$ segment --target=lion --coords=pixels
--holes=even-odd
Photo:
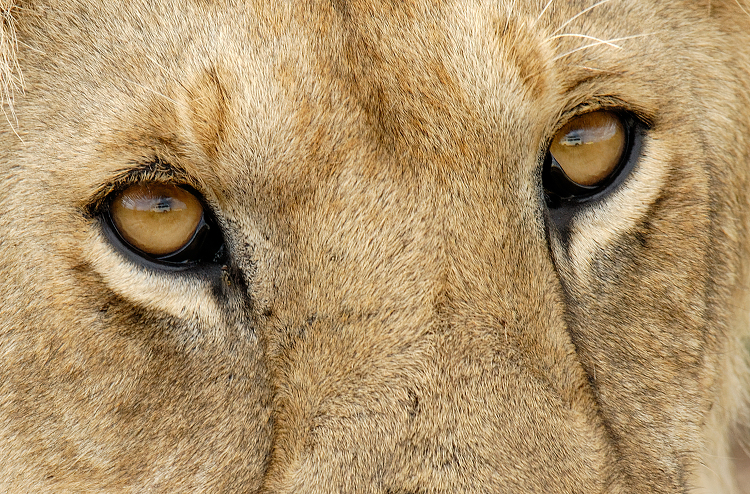
[[[233,493],[739,493],[730,445],[746,427],[750,237],[750,8],[746,0],[408,0],[231,0],[0,0],[0,121],[0,491],[12,493],[180,492]]]

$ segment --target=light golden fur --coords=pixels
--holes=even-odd
[[[384,0],[210,1],[1,0],[0,76],[4,115],[0,129],[0,492],[497,493],[621,493],[734,492],[727,444],[742,413],[750,237],[750,6],[743,0],[536,0]],[[178,273],[145,267],[109,244],[96,213],[108,190],[135,168],[154,180],[190,184],[203,194],[222,226],[230,258],[225,265]],[[615,107],[634,113],[649,125],[637,167],[620,189],[577,212],[563,231],[550,221],[541,190],[540,168],[549,139],[572,113],[583,108]]]

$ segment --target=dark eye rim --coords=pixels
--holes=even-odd
[[[615,114],[620,120],[625,130],[625,146],[620,162],[605,180],[595,186],[586,186],[578,184],[569,179],[549,151],[550,143],[546,143],[546,152],[542,169],[542,184],[547,207],[554,209],[569,206],[574,206],[589,202],[595,201],[609,194],[623,183],[630,174],[638,161],[644,132],[648,128],[638,117],[627,111],[616,109],[602,108],[594,111],[608,111]]]
[[[202,194],[189,185],[166,183],[164,185],[173,185],[181,188],[194,195],[199,201],[203,208],[203,212],[196,228],[190,240],[181,248],[171,253],[159,256],[155,256],[143,251],[132,245],[126,240],[119,231],[112,217],[111,206],[116,197],[130,186],[139,182],[132,182],[118,188],[109,193],[104,202],[99,216],[103,232],[111,244],[131,260],[153,268],[182,270],[208,263],[220,264],[224,261],[225,255],[224,237],[216,219],[211,209],[206,203]]]

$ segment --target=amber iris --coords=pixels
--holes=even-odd
[[[554,137],[550,147],[550,152],[552,156],[562,169],[569,180],[579,185],[586,186],[593,186],[599,184],[616,171],[621,163],[627,142],[625,127],[616,113],[608,111],[596,111],[575,117],[562,128]]]
[[[195,234],[203,215],[203,207],[194,194],[176,185],[152,183],[138,183],[127,188],[115,196],[110,207],[110,214],[115,227],[122,238],[133,247],[152,256],[162,256],[176,252],[188,245]]]

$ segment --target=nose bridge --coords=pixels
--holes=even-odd
[[[441,261],[445,271],[444,289],[454,297],[482,312],[512,311],[515,298],[538,300],[537,308],[545,307],[544,299],[548,294],[520,294],[531,288],[515,280],[535,278],[546,274],[548,256],[540,242],[543,237],[534,197],[525,197],[518,185],[521,166],[508,161],[521,161],[518,157],[508,158],[493,150],[479,158],[458,159],[443,167],[441,172],[434,180],[430,194],[434,210],[436,242],[440,244],[443,257]]]
[[[501,127],[518,135],[491,136],[471,97],[462,97],[449,72],[421,66],[410,72],[407,57],[391,51],[362,61],[363,41],[343,55],[345,68],[333,70],[353,89],[357,123],[362,126],[351,147],[360,151],[342,155],[333,172],[326,175],[286,218],[294,235],[285,269],[292,273],[278,292],[291,296],[278,301],[267,346],[274,385],[274,446],[266,481],[266,492],[546,492],[553,484],[559,492],[602,492],[615,482],[603,459],[610,454],[595,402],[565,327],[561,292],[544,236],[540,199],[533,186],[534,166],[516,124]],[[372,71],[371,64],[391,56],[401,70]]]
[[[505,150],[497,150],[479,157],[454,162],[436,182],[433,198],[437,242],[442,246],[439,265],[443,276],[435,281],[439,296],[433,315],[434,324],[442,326],[450,344],[445,347],[447,362],[459,357],[462,344],[469,360],[478,359],[489,384],[500,367],[514,376],[509,382],[514,382],[518,371],[526,379],[546,388],[543,394],[566,407],[594,410],[589,396],[581,392],[586,379],[567,331],[562,289],[547,247],[539,196],[525,184],[523,155]],[[510,396],[525,395],[524,384],[515,383],[519,389],[506,388]],[[569,376],[578,383],[564,382]],[[500,400],[495,406],[506,407]]]
[[[433,169],[432,173],[403,173],[405,163],[392,163],[370,177],[353,167],[346,169],[324,193],[319,193],[300,221],[316,224],[316,232],[303,243],[308,273],[305,301],[294,309],[306,315],[280,329],[286,336],[271,350],[275,384],[274,448],[267,483],[268,492],[350,492],[366,485],[383,485],[384,492],[444,485],[467,492],[477,488],[543,490],[551,474],[560,485],[588,485],[596,493],[604,476],[602,454],[606,449],[583,374],[565,330],[557,284],[532,200],[513,186],[517,179],[506,178],[488,186],[488,176],[497,177],[491,163],[505,157],[487,156],[485,162],[469,162],[459,154],[446,163],[409,163],[411,171]],[[556,430],[559,437],[549,437],[548,430]]]

